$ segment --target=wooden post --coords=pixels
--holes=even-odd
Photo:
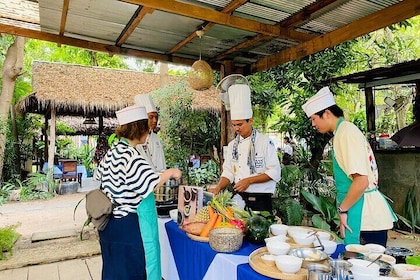
[[[54,168],[55,145],[56,133],[56,111],[54,107],[51,109],[50,129],[50,135],[49,139],[50,141],[48,149],[48,168]]]
[[[372,149],[375,150],[377,146],[376,139],[376,125],[375,121],[376,117],[375,110],[375,102],[373,92],[373,87],[369,87],[365,89],[366,113],[367,125],[367,137]]]

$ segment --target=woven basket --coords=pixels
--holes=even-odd
[[[211,247],[214,251],[227,253],[232,252],[239,250],[242,245],[243,239],[243,234],[241,230],[237,228],[215,228],[210,231],[209,236],[209,243]]]
[[[206,61],[200,60],[194,62],[191,68],[191,71],[189,75],[189,83],[190,87],[196,90],[205,90],[209,88],[210,88],[213,83],[213,71],[209,64]]]

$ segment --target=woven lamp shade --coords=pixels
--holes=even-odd
[[[213,72],[209,64],[206,62],[202,60],[198,60],[193,63],[191,71],[189,75],[189,83],[190,87],[196,90],[205,90],[209,88],[210,88],[213,83]]]

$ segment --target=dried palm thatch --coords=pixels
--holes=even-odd
[[[18,105],[18,109],[24,113],[36,113],[48,116],[54,107],[57,115],[80,116],[92,116],[115,117],[115,111],[133,103],[135,94],[150,93],[164,86],[163,80],[168,80],[169,84],[185,80],[189,77],[171,77],[164,79],[162,75],[128,70],[112,69],[68,64],[44,62],[33,62],[33,93],[22,100]],[[219,112],[221,104],[214,87],[204,91],[198,91],[188,88],[194,94],[193,106],[194,110],[209,110]]]
[[[72,132],[66,132],[66,135],[99,135],[99,118],[94,118],[96,124],[84,124],[85,119],[84,117],[66,116],[61,116],[57,118],[57,122],[66,124],[69,128],[73,130]],[[115,128],[118,126],[118,122],[116,118],[103,118],[103,127],[102,132],[106,135],[110,135],[115,132]]]

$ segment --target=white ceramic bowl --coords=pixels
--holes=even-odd
[[[288,273],[293,274],[299,271],[302,265],[303,259],[302,259],[298,257],[287,255],[283,255],[279,256],[276,256],[275,261],[276,267],[281,271],[285,273]]]
[[[303,245],[308,245],[313,243],[315,239],[315,236],[307,233],[303,234],[299,234],[295,233],[294,234],[292,237],[295,243]]]
[[[268,254],[263,254],[262,256],[261,254],[261,259],[263,262],[264,263],[269,266],[275,266],[275,261],[276,255]]]
[[[287,230],[287,234],[291,237],[293,238],[294,235],[309,235],[312,231],[309,229],[304,227],[294,226],[289,226]]]
[[[178,209],[173,209],[169,211],[170,218],[176,223],[177,223],[178,217]]]
[[[416,277],[420,277],[420,266],[415,266],[417,265],[399,263],[392,266],[394,271],[397,276],[404,278],[412,278],[419,279]]]
[[[348,260],[352,265],[350,269],[352,272],[354,276],[355,274],[365,276],[363,275],[368,275],[372,278],[374,277],[378,277],[380,273],[379,268],[380,270],[380,266],[378,264],[374,263],[371,264],[371,261],[358,259],[350,259]]]
[[[318,231],[316,234],[321,241],[324,240],[330,240],[331,236],[331,234],[327,232],[322,231]]]
[[[375,253],[370,253],[367,258],[372,261],[378,257],[379,255],[383,255],[382,256],[380,260],[381,260],[390,264],[391,265],[392,265],[396,264],[396,260],[393,256],[385,254]]]
[[[363,245],[357,244],[349,244],[345,246],[346,251],[354,252],[363,254],[364,255],[368,255],[370,252],[369,248],[367,248]]]
[[[383,246],[382,245],[369,243],[370,244],[365,244],[364,247],[368,249],[372,253],[379,253],[381,254],[385,252],[386,248]]]
[[[285,242],[273,241],[269,241],[266,245],[267,248],[270,254],[275,255],[284,255],[288,253],[290,249],[290,244],[289,244]]]
[[[284,242],[286,242],[287,238],[286,235],[276,235],[278,236],[274,236],[266,238],[264,240],[266,244],[271,241]]]
[[[324,252],[330,255],[334,253],[337,247],[337,243],[335,241],[325,240],[321,240],[321,242],[324,247]],[[320,245],[317,239],[313,243],[314,247],[316,247],[320,246]]]
[[[378,279],[377,276],[371,275],[372,274],[358,273],[353,273],[353,278],[350,279],[357,280],[374,280]]]
[[[286,235],[287,233],[288,226],[283,224],[274,224],[270,225],[270,232],[274,235]]]

